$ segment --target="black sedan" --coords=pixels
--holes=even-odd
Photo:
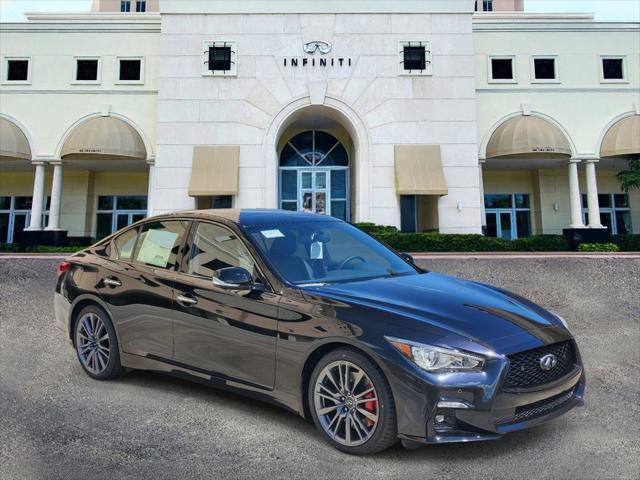
[[[86,374],[100,380],[115,378],[131,368],[159,371],[251,395],[278,404],[313,421],[328,441],[343,452],[363,454],[381,451],[399,440],[408,448],[423,444],[496,439],[509,432],[535,425],[560,415],[583,402],[585,376],[576,344],[563,319],[512,293],[477,283],[456,279],[417,268],[409,255],[396,253],[352,225],[329,217],[302,213],[264,210],[214,210],[177,213],[148,219],[124,229],[59,264],[55,300],[56,323],[70,341]]]

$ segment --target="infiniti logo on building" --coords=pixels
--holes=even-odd
[[[540,358],[540,368],[545,371],[549,371],[557,365],[557,358],[555,355],[551,354],[547,354]]]
[[[307,53],[312,54],[318,51],[323,55],[329,54],[332,50],[332,44],[322,41],[310,41],[312,42],[305,43],[303,47],[304,52]]]

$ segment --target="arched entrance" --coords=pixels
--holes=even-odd
[[[340,140],[327,131],[313,129],[298,133],[284,143],[279,154],[279,207],[283,209],[330,215],[343,220],[350,219],[349,192],[349,155],[347,149]]]
[[[345,197],[338,197],[339,192],[332,192],[330,210],[332,215],[354,222],[365,221],[371,218],[370,166],[369,159],[369,139],[367,130],[359,117],[349,106],[338,100],[327,96],[322,105],[311,105],[308,97],[298,99],[283,108],[273,120],[264,139],[264,146],[266,170],[265,205],[269,208],[293,208],[294,202],[297,210],[299,205],[298,194],[298,183],[296,178],[296,197],[291,199],[282,197],[281,155],[288,142],[299,134],[311,131],[324,132],[337,139],[347,154],[347,168],[343,165],[335,165],[331,168],[341,167],[346,175]],[[324,162],[319,165],[311,166],[313,170],[321,167]],[[283,205],[283,200],[288,200],[292,203]],[[289,174],[289,181],[293,180],[293,174]],[[334,187],[340,183],[335,179]],[[344,214],[340,212],[344,206]],[[334,176],[341,175],[335,172]]]

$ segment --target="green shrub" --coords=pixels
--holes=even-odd
[[[620,249],[620,251],[629,252],[640,252],[640,234],[618,235],[613,237],[613,241]]]
[[[86,247],[77,245],[67,246],[25,245],[15,244],[0,243],[0,252],[23,253],[58,253],[63,254],[70,253],[68,254],[74,253]]]
[[[613,243],[583,243],[578,246],[578,251],[583,252],[620,252],[620,247]]]
[[[382,226],[367,222],[353,224],[360,229],[372,235],[400,233],[396,227],[392,226]]]
[[[377,238],[398,251],[413,252],[481,252],[504,251],[568,251],[568,246],[565,238],[560,235],[542,235],[524,238],[512,241],[503,239],[471,234],[408,233],[371,233]]]

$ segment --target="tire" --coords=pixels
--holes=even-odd
[[[369,455],[385,450],[397,442],[397,421],[394,401],[390,386],[384,375],[373,362],[357,350],[348,348],[341,348],[332,351],[322,357],[312,372],[308,387],[308,404],[314,423],[329,443],[342,452],[358,455]]]
[[[79,361],[84,371],[92,378],[99,380],[105,380],[117,378],[123,374],[124,370],[120,362],[119,347],[115,330],[109,317],[103,309],[96,305],[90,305],[83,308],[77,315],[74,327],[74,346]],[[92,329],[97,329],[97,334],[92,334]]]

